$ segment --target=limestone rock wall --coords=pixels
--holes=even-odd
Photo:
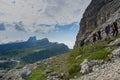
[[[120,0],[92,0],[90,4],[87,8],[83,15],[83,19],[82,17],[80,24],[80,29],[77,35],[75,44],[74,48],[78,48],[80,43],[81,38],[86,36],[87,38],[90,34],[91,35],[92,32],[104,24],[108,24],[106,23],[110,18],[111,17],[116,16],[114,15],[116,11],[120,9]],[[111,18],[112,20],[110,21],[112,21],[115,19]],[[119,14],[120,14],[119,10],[118,13]],[[118,18],[120,17],[116,18],[116,19],[120,19]]]

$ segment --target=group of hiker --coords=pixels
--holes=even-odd
[[[117,37],[118,33],[118,28],[116,20],[112,25],[109,25],[105,28],[106,38],[107,39],[111,38],[110,37],[110,29],[112,26],[112,31],[113,35],[111,36],[116,37]]]
[[[106,36],[105,40],[109,40],[110,38],[111,30],[112,28],[112,35],[113,37],[117,37],[119,30],[118,32],[118,28],[117,21],[113,22],[112,24],[108,24],[105,28],[104,30],[106,35]],[[102,34],[101,36],[102,31],[100,30],[96,31],[98,32],[93,33],[92,38],[92,42],[94,43],[98,40],[102,40]],[[85,38],[80,41],[80,46],[82,47],[83,46],[85,42]]]

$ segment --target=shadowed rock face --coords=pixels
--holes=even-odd
[[[86,37],[90,35],[94,30],[106,22],[111,16],[112,15],[120,8],[120,0],[92,0],[90,4],[86,10],[83,15],[83,19],[82,17],[80,24],[80,29],[78,34],[76,38],[76,42],[74,48],[80,47],[79,46],[79,44],[81,37],[87,36]]]

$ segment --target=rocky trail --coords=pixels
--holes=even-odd
[[[73,79],[69,79],[72,80],[120,80],[120,59],[117,59],[112,62],[107,63],[100,66],[97,65],[93,67],[93,72],[83,76],[81,78]]]

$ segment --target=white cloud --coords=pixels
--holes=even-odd
[[[54,26],[47,27],[43,26],[40,26],[36,28],[35,31],[36,32],[42,32],[44,34],[51,32],[56,29],[55,28]]]
[[[77,28],[73,25],[68,32],[66,27],[65,29],[65,27],[70,25],[75,22],[79,22],[86,7],[87,7],[91,0],[0,0],[0,23],[5,24],[3,25],[5,26],[1,25],[0,34],[0,42],[4,43],[19,40],[26,40],[30,37],[28,36],[36,36],[40,39],[44,37],[46,37],[55,42],[55,41],[67,44],[71,49],[73,46],[75,41],[75,37],[77,33]],[[63,32],[66,31],[66,33]]]
[[[68,24],[74,22],[79,22],[85,9],[91,0],[59,0],[0,0],[0,6],[1,4],[0,11],[0,22],[10,24],[22,22],[23,26],[22,27],[24,28],[18,28],[17,26],[17,29],[25,29],[25,31],[29,31],[34,32],[39,31],[43,33],[48,33],[50,31],[54,30],[55,27],[53,26],[47,27],[39,26],[36,25],[40,24],[44,24],[55,25],[57,21],[60,24]]]

